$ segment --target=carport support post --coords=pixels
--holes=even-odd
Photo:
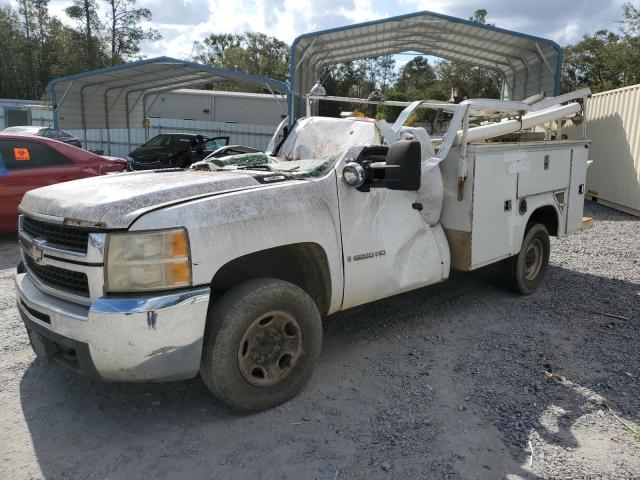
[[[142,98],[142,104],[143,120],[143,124],[145,136],[145,144],[149,139],[149,122],[147,122],[146,109],[146,98],[147,94],[143,91]]]
[[[149,111],[151,110],[157,101],[160,97],[161,91],[158,92],[148,92],[144,94],[143,101],[143,115],[145,123],[145,142],[148,141],[148,137],[150,126],[150,122],[146,121],[147,117],[147,113],[146,100],[149,95],[153,95],[155,93],[155,97],[150,106],[148,107]]]
[[[85,149],[88,149],[87,134],[86,120],[85,116],[84,93],[84,85],[81,89],[80,94],[81,116],[83,132]]]
[[[55,128],[57,131],[57,123],[58,125],[57,116],[56,101],[55,96],[55,92],[50,83],[48,87],[49,91],[49,96],[52,108],[52,114],[54,130]]]
[[[131,131],[130,127],[129,108],[129,102],[128,98],[129,92],[127,92],[125,96],[126,121],[127,133],[127,139],[128,153],[131,152]]]
[[[108,98],[105,92],[104,98],[105,120],[106,129],[107,137],[107,151],[108,155],[111,155],[111,151],[110,130],[109,122],[108,103]]]

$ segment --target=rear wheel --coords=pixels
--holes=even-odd
[[[527,231],[524,237],[521,249],[518,255],[509,258],[503,261],[501,265],[501,275],[503,279],[511,289],[521,294],[526,295],[534,293],[539,287],[544,279],[548,266],[550,250],[550,245],[549,236],[546,227],[541,224],[534,224]]]
[[[267,409],[291,399],[302,389],[310,376],[320,352],[322,340],[322,325],[320,315],[314,302],[304,291],[295,285],[278,279],[264,278],[247,281],[226,292],[214,305],[209,314],[201,371],[201,376],[208,387],[216,396],[234,408],[245,411],[257,411]]]

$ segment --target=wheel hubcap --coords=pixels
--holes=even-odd
[[[524,269],[524,273],[527,280],[532,280],[536,278],[541,270],[543,254],[543,247],[541,242],[538,238],[534,239],[528,244],[525,256]]]
[[[297,364],[302,350],[302,332],[296,319],[288,313],[281,311],[270,311],[256,318],[244,333],[238,349],[238,364],[243,377],[251,384],[262,387],[268,387],[276,384],[284,379]]]

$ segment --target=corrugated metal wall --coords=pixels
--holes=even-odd
[[[147,103],[150,117],[178,119],[185,119],[220,122],[229,122],[256,125],[276,125],[282,120],[281,116],[286,113],[286,100],[279,101],[271,95],[238,93],[234,92],[201,91],[185,89],[172,92],[149,96]]]
[[[640,216],[640,85],[623,88],[595,94],[587,102],[587,138],[593,140],[589,158],[595,162],[588,168],[587,193],[597,198],[599,202]]]

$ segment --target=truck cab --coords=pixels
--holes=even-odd
[[[66,183],[29,192],[22,201],[19,233],[23,261],[16,279],[19,309],[36,354],[51,358],[86,375],[112,381],[164,381],[200,376],[217,397],[240,411],[268,409],[295,396],[309,379],[322,345],[322,318],[333,313],[448,279],[451,267],[468,271],[496,263],[510,286],[521,294],[532,294],[543,281],[549,257],[549,235],[563,236],[580,229],[587,160],[588,141],[551,140],[551,132],[533,135],[535,126],[572,118],[577,122],[585,92],[533,108],[518,102],[471,100],[458,105],[439,105],[452,114],[450,127],[443,139],[432,139],[424,128],[404,125],[414,109],[433,106],[421,102],[409,105],[393,126],[370,119],[305,117],[275,135],[268,151],[196,163],[189,169],[150,170]]]

